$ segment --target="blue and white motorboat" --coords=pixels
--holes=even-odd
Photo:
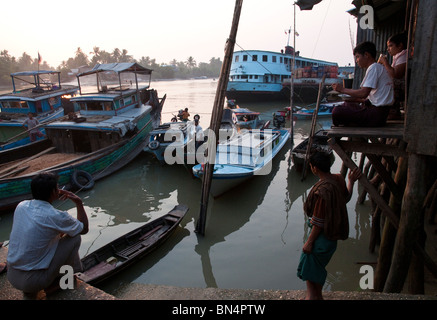
[[[217,197],[247,180],[257,175],[265,175],[270,173],[272,162],[274,158],[290,138],[290,134],[289,130],[283,129],[276,130],[268,129],[256,129],[252,130],[246,130],[232,139],[218,143],[214,166],[210,193],[215,197]],[[194,176],[201,179],[203,175],[204,168],[204,164],[197,164],[192,169]]]
[[[185,153],[188,145],[191,142],[195,139],[195,126],[193,121],[181,121],[177,122],[170,122],[162,124],[158,127],[150,132],[144,151],[153,154],[162,164],[167,163],[172,163],[172,161],[166,161],[166,151],[167,147],[172,146],[167,150],[172,153],[168,155],[168,160],[176,159],[176,152],[180,152]]]
[[[11,149],[7,156],[8,162],[4,162],[6,157],[1,157],[0,182],[0,210],[9,209],[21,201],[31,198],[30,182],[34,175],[42,170],[55,173],[59,178],[58,182],[60,187],[73,190],[88,190],[93,186],[94,182],[109,175],[125,166],[143,151],[148,134],[161,123],[161,112],[165,97],[159,99],[156,90],[150,88],[152,70],[143,67],[135,63],[113,63],[109,64],[98,64],[91,70],[77,75],[80,94],[71,99],[79,113],[77,117],[58,120],[45,125],[47,140],[51,144],[30,157]],[[138,79],[142,80],[141,88]]]
[[[321,103],[319,107],[319,109],[317,115],[318,118],[329,118],[332,116],[332,112],[335,106],[342,104],[342,102],[332,102],[328,103]],[[293,113],[293,117],[297,120],[301,119],[302,120],[311,120],[313,116],[315,109],[316,108],[309,108],[305,107],[299,109]]]
[[[30,71],[11,73],[13,92],[0,95],[0,151],[18,147],[30,143],[30,139],[25,128],[23,126],[23,122],[28,118],[28,113],[32,113],[41,125],[42,124],[52,121],[63,116],[69,111],[73,111],[70,98],[76,94],[78,90],[78,86],[61,84],[59,71]],[[44,133],[44,128],[39,129]]]

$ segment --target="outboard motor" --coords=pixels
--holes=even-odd
[[[280,129],[280,128],[285,126],[286,118],[286,112],[284,111],[275,111],[277,112],[273,113],[273,125],[276,129]]]

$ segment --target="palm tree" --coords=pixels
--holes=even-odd
[[[191,56],[187,59],[186,63],[187,67],[192,68],[194,68],[196,66],[196,62],[192,56]]]

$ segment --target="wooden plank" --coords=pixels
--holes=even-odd
[[[4,174],[12,170],[17,168],[21,165],[30,161],[42,155],[50,152],[57,148],[54,147],[51,147],[33,156],[21,161],[18,163],[10,167],[3,169],[5,170],[0,171],[0,179],[2,178]]]
[[[403,139],[403,134],[404,128],[403,124],[394,123],[390,123],[385,126],[381,127],[332,127],[328,131],[328,137],[332,137],[339,138],[337,137],[366,138],[390,138]]]
[[[408,156],[407,151],[403,150],[396,146],[385,144],[378,143],[378,144],[373,143],[369,143],[362,141],[346,141],[342,140],[337,142],[345,152],[358,152],[366,154],[371,154],[383,156],[405,157]]]
[[[383,198],[381,196],[375,187],[370,182],[365,175],[361,175],[359,181],[361,184],[376,203],[386,215],[392,224],[397,228],[399,223],[399,219]],[[335,139],[332,138],[327,141],[331,147],[340,157],[345,165],[351,170],[355,169],[357,166],[350,158],[346,153],[336,142],[335,144]]]
[[[388,186],[391,193],[400,201],[402,200],[403,193],[393,179],[379,160],[375,155],[372,155],[368,154],[367,156],[369,160],[372,164],[375,169],[387,185]]]

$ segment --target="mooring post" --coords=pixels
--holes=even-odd
[[[211,150],[216,150],[225,99],[225,95],[228,82],[234,48],[242,5],[243,0],[236,0],[232,25],[229,38],[227,39],[225,51],[225,55],[220,75],[216,92],[210,125],[210,129],[215,133],[215,139],[208,138],[207,151],[208,154],[204,168],[202,182],[202,186],[200,210],[199,219],[196,226],[196,232],[204,236],[205,232],[206,217],[208,206],[208,202],[212,178],[215,159],[212,156],[216,154]]]

